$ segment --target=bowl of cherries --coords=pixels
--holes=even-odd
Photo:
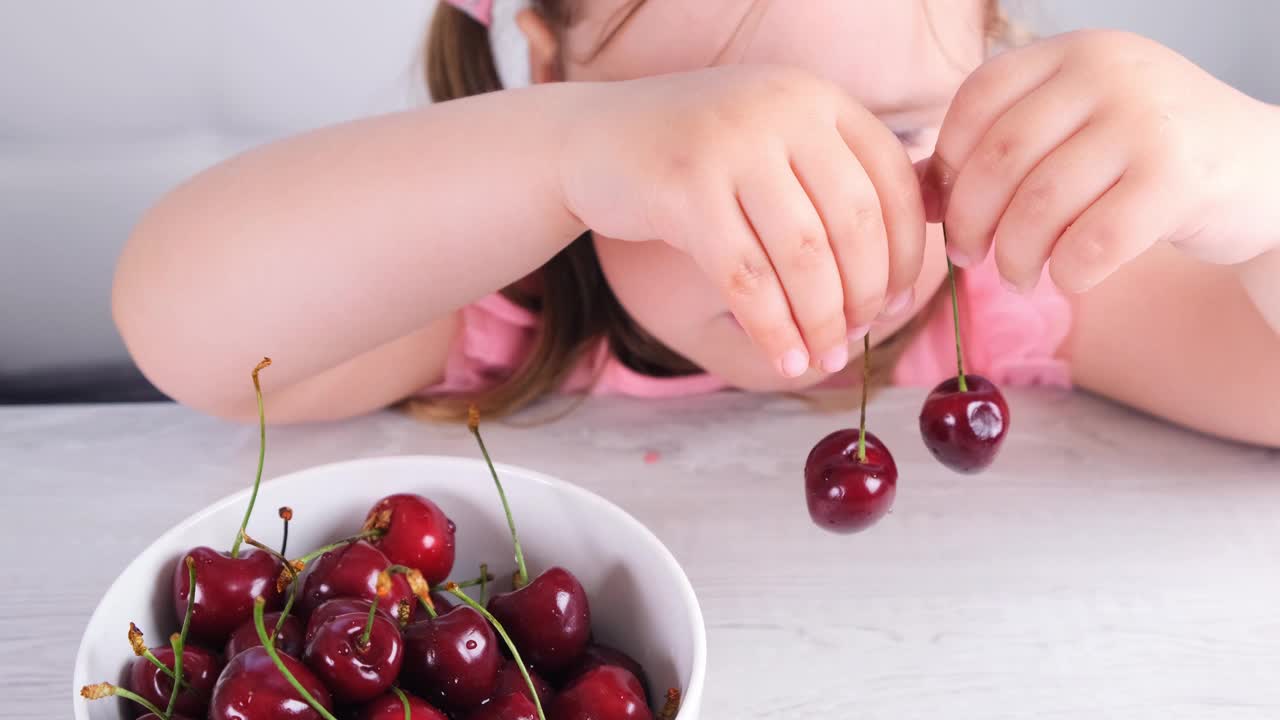
[[[409,456],[359,460],[312,468],[262,483],[262,457],[252,487],[207,507],[167,532],[140,553],[105,593],[84,631],[74,670],[76,720],[135,718],[170,720],[274,720],[286,718],[326,720],[692,720],[698,716],[705,670],[705,626],[693,588],[674,557],[648,529],[618,507],[581,488],[536,472],[490,462],[474,410],[468,424],[480,451],[477,458]]]

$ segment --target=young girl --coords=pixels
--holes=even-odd
[[[1244,96],[1172,52],[1140,37],[1114,32],[1073,32],[986,58],[1004,26],[991,0],[792,2],[748,0],[539,0],[527,8],[492,0],[455,0],[438,8],[426,47],[433,106],[328,128],[254,150],[208,170],[170,193],[143,218],[120,259],[114,294],[116,322],[138,364],[160,389],[201,410],[235,419],[256,417],[245,373],[264,352],[277,361],[266,382],[276,422],[344,417],[415,397],[442,413],[474,400],[487,412],[510,411],[555,390],[666,396],[722,389],[789,390],[821,384],[846,367],[868,332],[897,383],[931,385],[955,372],[948,305],[931,301],[944,286],[947,253],[960,269],[964,331],[970,368],[1004,386],[1072,383],[1189,427],[1243,441],[1280,446],[1280,205],[1269,191],[1280,156],[1280,110]],[[528,53],[502,74],[528,76],[532,86],[502,91],[489,38],[514,31],[527,41]]]

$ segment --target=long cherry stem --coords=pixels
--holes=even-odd
[[[264,613],[265,599],[259,595],[254,602],[253,620],[259,639],[271,659],[281,674],[309,705],[326,720],[337,720],[326,708],[317,701],[314,697],[297,679],[283,662],[270,639],[267,635],[264,623]]]
[[[871,347],[868,332],[863,339],[864,348],[863,355],[863,365],[861,395],[859,432],[857,448],[857,458],[859,462],[866,462],[866,414],[868,395],[868,389]]]
[[[186,609],[180,632],[171,642],[175,657],[174,662],[174,682],[164,717],[172,716],[179,695],[183,677],[183,655],[193,615],[195,601],[196,571],[194,559],[189,555],[185,559],[185,563],[188,570],[189,589]]]
[[[83,686],[79,695],[88,700],[95,700],[113,696],[117,696],[137,703],[162,720],[170,716],[163,712],[153,704],[144,698],[126,689],[118,687],[106,682]]]
[[[385,529],[373,528],[316,549],[297,559],[294,563],[300,563],[304,566],[324,553],[329,552],[359,541],[377,539],[386,533]]]
[[[957,361],[957,374],[959,391],[968,392],[967,382],[964,370],[961,342],[961,330],[958,306],[958,296],[954,265],[948,255],[947,260],[948,275],[950,290]],[[947,242],[946,237],[946,228],[944,223],[942,230],[945,247]]]
[[[371,605],[363,632],[358,640],[357,647],[362,651],[367,649],[370,643],[372,633],[376,615],[379,607],[378,602],[374,601]]]
[[[399,699],[403,707],[404,713],[404,720],[412,720],[411,715],[411,707],[408,699],[404,692],[397,687],[393,685],[390,689]]]
[[[532,697],[540,720],[546,720],[536,688],[532,680],[515,644],[499,621],[483,606],[467,595],[454,584],[450,583],[447,587],[447,591],[451,593],[478,612],[491,624],[504,641],[510,651],[514,662],[519,670],[529,689]]]
[[[481,564],[481,576],[463,581],[459,581],[454,584],[461,588],[465,588],[479,586],[483,589],[487,582],[495,580],[494,576],[488,573],[486,564]],[[446,582],[432,587],[431,590],[436,591],[447,591],[446,588],[450,583]]]
[[[529,577],[521,545],[519,541],[512,513],[501,482],[495,469],[479,430],[480,413],[474,405],[469,409],[468,426],[477,442],[497,488],[504,510],[512,537],[518,572],[516,581],[517,589],[528,584]]]
[[[271,635],[273,642],[282,629],[286,619],[291,611],[296,597],[299,571],[285,556],[241,531],[240,537],[248,544],[270,554],[283,563],[283,569],[281,577],[277,582],[279,590],[284,577],[288,576],[289,593]]]
[[[487,606],[488,602],[488,584],[489,577],[487,564],[482,563],[480,566],[480,602]]]
[[[252,371],[252,380],[255,391],[259,419],[260,443],[256,475],[247,508],[240,527],[230,552],[231,559],[237,558],[244,531],[252,514],[261,482],[265,457],[266,431],[264,407],[259,375],[260,371],[272,364],[270,358],[264,357]]]
[[[171,680],[176,680],[173,670],[157,658],[146,645],[143,633],[135,624],[131,622],[128,634],[129,641],[135,655],[143,658],[153,665]],[[179,685],[189,688],[189,683],[183,680]]]

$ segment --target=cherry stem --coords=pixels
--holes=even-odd
[[[271,359],[264,357],[252,371],[252,380],[255,391],[259,419],[260,443],[256,475],[248,505],[236,538],[230,552],[230,558],[237,558],[244,531],[252,514],[260,486],[265,457],[266,431],[264,407],[259,375],[261,370],[271,365]]]
[[[362,540],[368,540],[377,539],[386,533],[385,529],[373,528],[316,549],[299,558],[296,562],[302,563],[304,566],[311,561],[323,554]]]
[[[286,506],[279,508],[278,513],[283,523],[282,542],[280,552],[281,556],[287,556],[287,547],[289,532],[289,524],[293,516],[293,510]]]
[[[469,408],[468,425],[477,442],[496,485],[501,500],[512,537],[518,572],[516,583],[517,589],[528,584],[529,578],[521,545],[519,541],[512,513],[501,482],[495,469],[479,430],[479,422],[480,418],[478,409],[474,405]]]
[[[481,576],[463,581],[452,583],[461,588],[465,588],[479,586],[483,589],[486,583],[495,580],[495,577],[487,572],[487,564],[481,564]],[[432,590],[445,591],[447,587],[450,583],[446,582],[431,588]]]
[[[144,698],[126,689],[104,682],[94,685],[84,686],[80,692],[81,696],[88,700],[94,700],[112,696],[117,696],[137,703],[162,720],[170,716],[163,712],[153,704]]]
[[[960,392],[967,392],[968,390],[964,369],[961,342],[960,320],[958,306],[958,296],[954,265],[948,255],[947,262],[948,274],[950,289],[957,361],[957,367],[958,387]],[[944,242],[946,246],[946,228],[944,223],[942,230]]]
[[[537,691],[515,644],[499,621],[483,606],[467,595],[455,583],[449,583],[446,590],[457,597],[482,615],[494,628],[502,638],[510,651],[513,659],[528,687],[536,707],[539,720],[546,720]]]
[[[370,643],[376,614],[379,606],[376,600],[371,605],[364,630],[358,641],[357,646],[361,651],[367,650]]]
[[[404,720],[412,720],[411,715],[411,707],[408,699],[404,692],[394,685],[389,689],[399,698],[404,710]]]
[[[271,659],[281,674],[309,705],[326,720],[337,720],[324,706],[319,703],[284,664],[270,639],[267,635],[264,623],[264,613],[265,599],[260,596],[254,600],[253,620],[260,641]]]
[[[863,355],[863,366],[860,411],[860,419],[857,449],[857,458],[859,462],[866,462],[866,412],[867,404],[871,346],[868,332],[863,339],[864,348]]]
[[[170,640],[174,653],[174,681],[164,718],[172,715],[179,695],[183,677],[183,655],[193,615],[195,599],[196,572],[194,559],[189,555],[184,559],[188,572],[189,588],[186,608],[180,633]]]
[[[480,566],[480,593],[481,597],[480,602],[487,606],[488,600],[488,587],[487,583],[489,578],[487,564],[483,563]]]
[[[176,680],[173,670],[158,659],[146,645],[143,634],[132,621],[128,634],[130,644],[135,654],[143,658],[152,664],[165,675],[172,680]],[[189,687],[189,683],[183,681],[178,685]]]
[[[281,553],[249,536],[242,529],[240,536],[246,543],[271,555],[283,563],[284,571],[290,576],[289,585],[290,592],[282,609],[271,635],[273,642],[281,630],[293,606],[297,591],[298,571],[290,561]],[[286,536],[285,540],[287,543],[287,519],[286,522]]]

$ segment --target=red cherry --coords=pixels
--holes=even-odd
[[[537,710],[534,703],[526,694],[516,693],[508,693],[488,702],[465,716],[465,720],[538,720]]]
[[[489,600],[488,609],[507,630],[527,663],[541,672],[553,674],[570,666],[585,651],[590,635],[590,612],[587,594],[577,579],[564,568],[553,567],[532,580],[529,584],[517,590],[496,595]]]
[[[493,629],[480,613],[468,606],[459,606],[437,617],[413,623],[404,629],[405,655],[401,680],[407,687],[439,707],[454,710],[466,710],[477,706],[492,695],[497,682],[502,658]]]
[[[195,602],[189,633],[190,638],[207,645],[221,647],[234,631],[252,618],[254,599],[259,596],[265,597],[267,610],[278,610],[283,602],[283,594],[277,590],[276,581],[283,569],[283,564],[270,554],[254,548],[241,548],[235,559],[228,553],[201,546],[190,550],[185,556],[191,556],[196,564],[196,583]],[[182,623],[186,611],[189,585],[189,574],[185,562],[177,562],[173,576],[172,597],[177,623]]]
[[[394,622],[375,611],[368,643],[362,646],[361,641],[369,620],[369,614],[351,613],[332,617],[319,627],[304,650],[303,661],[328,688],[338,703],[359,703],[371,700],[387,691],[395,681],[400,671],[403,658],[403,646],[400,631]]]
[[[512,693],[518,693],[522,694],[531,701],[534,700],[528,685],[514,660],[508,658],[503,663],[499,671],[498,680],[490,701]],[[551,685],[534,670],[526,668],[540,701],[545,707],[553,697],[554,691]]]
[[[312,708],[292,686],[272,661],[265,648],[255,647],[242,652],[230,661],[219,678],[214,691],[208,718],[212,720],[321,720],[321,715]],[[307,691],[326,709],[332,710],[332,702],[328,691],[315,675],[300,662],[286,655],[279,655],[281,661]]]
[[[403,703],[400,698],[393,693],[387,693],[367,703],[361,710],[359,716],[360,720],[404,720],[405,716]],[[423,700],[411,694],[406,694],[410,710],[409,720],[449,720],[446,715]]]
[[[644,697],[649,697],[649,685],[647,676],[641,664],[623,652],[613,647],[592,643],[586,649],[581,657],[562,677],[561,684],[566,685],[570,684],[579,677],[592,669],[605,665],[612,665],[624,668],[633,674],[639,681],[644,691]]]
[[[180,692],[174,708],[180,714],[203,717],[208,708],[213,690],[223,666],[214,654],[199,647],[188,644],[183,647],[183,680],[188,686]],[[146,658],[136,657],[130,662],[126,688],[162,709],[167,707],[173,686],[171,679]],[[175,654],[170,646],[151,648],[152,654],[167,667],[173,669]]]
[[[652,720],[652,713],[646,702],[640,682],[628,670],[614,666],[601,666],[586,673],[565,688],[554,700],[548,716],[557,720]]]
[[[858,457],[859,432],[856,428],[835,431],[823,439],[811,451],[805,463],[806,496],[810,516],[818,526],[836,533],[853,533],[871,526],[888,512],[894,499],[898,474],[892,455],[876,436],[868,431],[865,436],[865,460]]]
[[[337,616],[354,613],[363,615],[367,615],[372,601],[350,597],[342,597],[326,601],[317,607],[309,616],[303,639],[304,646],[311,641],[319,627],[329,620]],[[380,606],[378,613],[389,620],[394,620],[395,618],[385,613]]]
[[[365,528],[379,528],[386,532],[373,543],[394,563],[419,570],[431,586],[444,582],[452,570],[455,556],[455,525],[436,504],[424,497],[412,494],[395,494],[379,500],[368,513]]]
[[[958,472],[975,473],[987,468],[993,461],[1007,433],[1010,418],[1008,405],[997,387],[984,377],[967,373],[964,377],[967,390],[961,390],[959,377],[951,378],[936,386],[926,399],[919,418],[920,431],[926,446],[941,463]]]
[[[304,575],[298,603],[302,613],[309,614],[325,601],[340,597],[354,597],[377,602],[388,615],[394,617],[400,602],[413,599],[412,590],[402,574],[391,575],[391,592],[379,599],[377,591],[378,575],[392,564],[383,553],[366,541],[360,540],[325,553],[310,565]]]
[[[301,622],[295,615],[289,615],[274,638],[274,646],[280,652],[300,659],[304,648],[303,627]],[[261,646],[253,621],[251,620],[233,632],[225,647],[224,656],[229,659],[250,648]],[[264,613],[264,623],[269,633],[275,631],[281,612]]]

